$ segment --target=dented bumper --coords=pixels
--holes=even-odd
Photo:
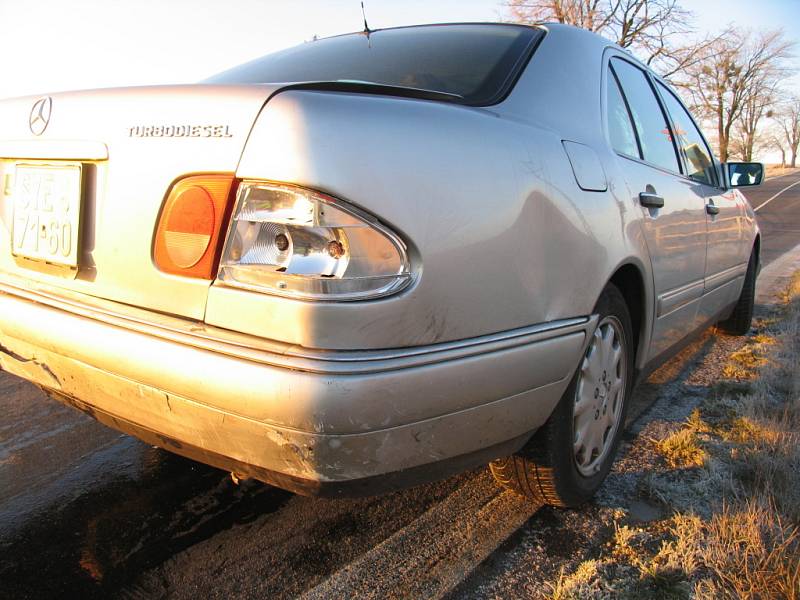
[[[275,343],[86,297],[66,296],[3,278],[0,282],[0,367],[43,387],[54,397],[81,410],[104,423],[174,452],[294,491],[314,494],[367,493],[416,483],[474,466],[518,449],[548,417],[566,386],[595,322],[594,318],[576,318],[473,339],[421,347],[366,352],[314,350]]]

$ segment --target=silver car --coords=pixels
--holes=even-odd
[[[667,84],[620,48],[591,33],[561,25],[455,24],[369,31],[315,41],[252,61],[195,85],[96,90],[5,100],[0,111],[0,366],[102,422],[173,452],[302,494],[370,494],[437,478],[488,463],[499,482],[538,501],[574,506],[592,496],[611,467],[633,385],[692,336],[715,322],[740,335],[749,329],[761,241],[754,213],[736,186],[759,184],[763,168],[757,163],[718,164],[691,115]]]

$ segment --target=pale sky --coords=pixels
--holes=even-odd
[[[359,0],[61,0],[0,0],[0,98],[64,90],[127,85],[193,82],[254,57],[310,39],[314,35],[324,36],[359,30],[362,24]],[[505,15],[504,3],[498,0],[365,0],[370,27],[376,28],[427,22],[498,20]],[[800,0],[683,0],[683,6],[697,13],[698,29],[711,31],[731,22],[756,29],[783,27],[788,37],[800,40]]]

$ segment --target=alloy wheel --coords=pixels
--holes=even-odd
[[[625,339],[622,325],[615,316],[607,316],[598,324],[581,365],[575,394],[573,414],[573,446],[575,465],[581,475],[589,477],[600,471],[601,467],[611,450],[622,412],[627,378],[627,363]]]

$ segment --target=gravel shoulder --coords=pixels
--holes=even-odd
[[[748,337],[734,338],[709,330],[637,388],[620,457],[593,503],[577,510],[558,510],[533,506],[494,485],[487,470],[479,470],[442,482],[375,499],[335,501],[292,497],[275,513],[258,517],[195,544],[146,572],[127,588],[122,596],[186,598],[195,596],[256,598],[265,596],[318,598],[339,597],[378,598],[538,598],[552,595],[563,578],[603,558],[623,528],[663,526],[675,509],[652,491],[653,477],[670,477],[671,468],[654,442],[676,434],[700,405],[713,400],[730,358],[765,330],[781,302],[775,294],[788,283],[787,274],[800,265],[798,252],[766,268],[759,284],[759,312],[755,327]],[[630,577],[638,577],[636,570],[630,567]]]
[[[690,598],[730,598],[797,597],[800,591],[800,540],[791,528],[800,526],[795,509],[779,510],[780,498],[764,498],[748,484],[754,460],[748,448],[728,447],[731,438],[724,425],[735,421],[751,402],[734,399],[754,394],[754,381],[770,401],[797,413],[797,348],[797,324],[800,311],[800,280],[785,275],[800,266],[795,254],[769,270],[760,284],[759,306],[753,328],[746,338],[727,337],[711,331],[659,370],[637,389],[635,403],[646,408],[633,416],[616,464],[593,503],[579,510],[541,510],[449,594],[448,598]],[[794,487],[800,470],[795,438],[782,440],[783,447],[764,449],[762,457],[786,452],[790,455],[778,476],[790,479],[788,507],[796,506]],[[773,549],[783,562],[777,565],[728,564],[713,553],[725,535],[736,537],[738,545],[724,548],[727,553],[766,557]],[[781,397],[762,368],[778,369],[771,360],[777,352],[793,371],[779,375],[793,391]],[[778,582],[765,591],[765,583],[736,582],[732,573],[749,568],[766,573]],[[796,425],[766,422],[764,435],[771,440],[775,429],[797,431]],[[751,524],[752,532],[736,531],[731,523]],[[757,538],[752,547],[743,547],[746,532]],[[782,291],[794,287],[794,300]],[[795,587],[794,594],[784,592],[783,585]],[[778,518],[765,518],[777,510]],[[744,472],[744,484],[736,479]]]

